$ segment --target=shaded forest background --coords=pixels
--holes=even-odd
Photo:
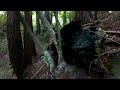
[[[0,14],[0,78],[2,79],[6,78],[4,79],[26,78],[31,79],[35,78],[40,79],[47,79],[52,75],[48,75],[54,70],[53,59],[50,55],[51,52],[48,52],[47,49],[52,42],[54,42],[58,52],[62,52],[61,51],[60,47],[60,40],[59,36],[61,28],[73,21],[76,20],[81,19],[81,16],[82,15],[83,25],[89,23],[95,23],[96,21],[100,23],[97,27],[101,32],[101,35],[105,36],[107,38],[106,43],[109,43],[104,46],[104,50],[99,49],[101,48],[96,48],[96,50],[99,54],[99,55],[103,54],[107,52],[107,56],[106,54],[99,59],[101,59],[106,63],[107,61],[107,64],[112,62],[113,66],[118,68],[111,71],[116,75],[115,77],[119,78],[119,75],[120,71],[118,65],[119,67],[120,52],[119,54],[120,46],[120,40],[119,36],[120,32],[120,11],[83,11],[82,13],[79,11],[40,11],[42,12],[36,11],[38,12],[32,11],[23,11],[19,12],[9,11],[1,11]],[[62,72],[62,70],[60,67],[61,71],[56,73],[62,73],[62,75],[58,75],[59,80],[60,79],[68,79],[68,77],[74,78],[72,77],[75,76],[70,73],[73,69],[71,71],[71,69],[66,72]],[[59,53],[59,55],[58,62],[61,67],[62,65],[62,57],[61,53]],[[83,73],[78,73],[80,74],[77,75],[81,77],[78,78],[88,78],[90,77]],[[58,34],[58,38],[54,37],[56,32]],[[85,71],[81,69],[82,72],[84,72]],[[111,58],[113,60],[110,62]],[[12,31],[11,27],[13,27]],[[117,64],[116,62],[115,60],[117,60]],[[70,74],[71,76],[68,75]]]

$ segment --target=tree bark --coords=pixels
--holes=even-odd
[[[75,11],[75,18],[74,16],[73,21],[78,22],[76,21],[81,21],[81,25],[88,23],[90,23],[91,22],[90,17],[89,11]]]
[[[22,79],[24,77],[22,77],[24,70],[23,66],[24,62],[23,57],[23,48],[21,36],[20,27],[20,21],[15,14],[14,11],[8,11],[7,14],[7,37],[8,43],[9,55],[12,66],[16,75],[18,79]]]

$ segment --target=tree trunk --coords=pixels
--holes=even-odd
[[[64,11],[63,14],[63,26],[66,25],[66,11]]]
[[[58,11],[54,11],[54,13],[56,21],[56,27],[58,38],[58,52],[57,50],[58,54],[58,65],[62,62],[64,61],[63,55],[62,54],[62,50],[61,39],[61,35],[60,31],[61,33],[60,29],[61,31],[61,27],[58,17]]]
[[[50,15],[50,22],[52,26],[52,21],[53,13],[51,10]]]
[[[32,63],[32,56],[36,56],[36,51],[35,46],[29,34],[25,28],[24,29],[24,53],[25,63],[25,67],[28,67],[26,66]],[[25,11],[25,19],[29,26],[32,31],[33,31],[32,22],[32,15],[30,11]]]
[[[73,21],[77,22],[75,21],[81,21],[81,23],[82,25],[88,23],[90,23],[91,19],[90,21],[90,16],[89,11],[75,11],[75,16],[73,20]]]
[[[45,11],[45,16],[47,20],[48,20],[50,24],[52,23],[50,18],[50,14],[49,11]]]
[[[93,19],[98,20],[98,11],[95,11],[95,18]]]
[[[8,43],[9,55],[11,63],[15,73],[16,73],[16,75],[18,79],[22,79],[24,77],[22,77],[24,70],[23,66],[24,62],[23,57],[23,48],[21,36],[20,27],[20,21],[16,16],[14,12],[15,11],[8,11],[7,14],[7,37]]]
[[[36,34],[40,34],[41,29],[40,26],[40,22],[38,17],[36,13]]]

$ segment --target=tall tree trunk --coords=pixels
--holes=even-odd
[[[40,34],[41,28],[40,27],[40,23],[37,13],[36,16],[36,34]]]
[[[23,48],[21,36],[20,27],[20,21],[15,14],[14,11],[8,11],[7,14],[7,37],[8,43],[9,55],[11,63],[15,73],[16,73],[16,75],[18,79],[22,79],[24,77],[22,77],[24,70],[23,66],[24,62],[23,57]]]
[[[63,14],[63,26],[66,25],[66,11],[64,11]]]
[[[49,11],[45,11],[45,16],[47,20],[48,20],[50,24],[52,23],[50,18],[50,14]]]
[[[89,11],[75,11],[75,16],[73,20],[74,21],[81,21],[81,23],[82,25],[88,23],[90,23],[91,19],[90,21],[90,16]]]
[[[58,37],[58,52],[57,50],[58,54],[58,65],[62,62],[64,61],[63,55],[62,54],[62,50],[61,39],[61,35],[60,31],[61,33],[60,29],[61,31],[61,27],[58,17],[58,11],[54,11],[54,13],[56,21],[56,29]]]
[[[35,44],[31,38],[32,42],[32,56],[37,56]],[[32,18],[32,10],[30,13],[30,27],[33,33],[33,29]]]
[[[26,66],[32,63],[32,56],[36,56],[36,52],[35,45],[32,40],[29,34],[25,28],[24,29],[24,53],[25,63],[25,67],[28,67]],[[32,15],[30,11],[25,11],[25,19],[28,24],[28,25],[33,32],[32,21]]]

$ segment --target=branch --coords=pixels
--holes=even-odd
[[[120,34],[120,31],[105,31],[105,33],[110,34]]]
[[[43,14],[42,11],[36,11],[37,16],[38,14],[39,20],[40,18],[42,22],[45,27],[50,33],[50,35],[54,43],[57,50],[58,50],[58,44],[56,38],[55,33],[48,21]]]
[[[118,49],[114,49],[110,51],[106,51],[105,53],[100,54],[100,56],[99,57],[104,55],[107,54],[119,53],[120,52],[120,48]]]
[[[30,78],[33,79],[39,72],[45,65],[43,65],[43,66],[39,68],[37,72]]]

